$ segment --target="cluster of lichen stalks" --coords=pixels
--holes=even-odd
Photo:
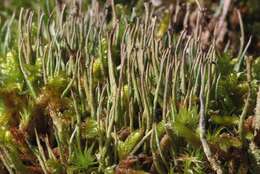
[[[13,17],[6,21],[1,30],[2,39],[0,65],[0,143],[1,173],[52,173],[56,174],[75,173],[127,173],[134,174],[157,173],[203,173],[213,171],[220,173],[252,172],[259,164],[260,158],[257,141],[257,127],[250,123],[249,114],[253,114],[256,107],[257,74],[259,74],[259,61],[245,56],[246,49],[241,51],[236,59],[230,59],[227,52],[216,54],[214,39],[207,47],[201,43],[203,13],[198,9],[196,29],[192,32],[184,30],[179,34],[173,34],[167,31],[169,22],[166,18],[160,22],[154,15],[148,4],[145,4],[145,14],[139,17],[132,16],[131,18],[121,15],[113,8],[112,20],[108,21],[106,12],[93,5],[86,14],[74,14],[64,9],[47,16],[42,13],[36,14],[32,11],[21,9],[18,20]]]

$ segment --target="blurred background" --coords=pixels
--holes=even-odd
[[[109,13],[111,13],[113,3],[116,8],[116,12],[121,15],[132,16],[134,12],[138,16],[145,12],[144,5],[147,1],[154,8],[159,19],[165,22],[169,18],[170,23],[166,26],[174,32],[177,33],[187,26],[191,31],[194,24],[195,17],[194,15],[199,6],[204,10],[207,17],[205,24],[209,30],[205,32],[205,43],[210,38],[210,34],[214,33],[217,23],[221,22],[221,25],[216,32],[219,34],[217,45],[219,49],[224,49],[228,41],[234,53],[236,52],[239,46],[241,34],[241,25],[238,12],[239,10],[243,23],[243,27],[245,34],[245,41],[248,41],[250,37],[252,37],[252,41],[248,51],[251,54],[255,56],[260,56],[260,4],[259,0],[1,0],[4,2],[0,4],[0,21],[2,25],[5,19],[9,17],[14,13],[18,13],[21,7],[28,8],[38,11],[43,11],[49,15],[53,9],[60,9],[60,11],[65,3],[67,7],[74,9],[78,9],[81,13],[87,10],[90,5],[94,2],[99,4],[101,9],[103,7],[108,9]],[[184,17],[186,13],[189,13],[188,23],[184,24]]]

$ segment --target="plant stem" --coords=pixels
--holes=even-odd
[[[216,174],[223,174],[223,171],[218,161],[214,158],[209,146],[209,145],[206,139],[206,125],[205,108],[204,96],[205,80],[205,72],[206,68],[203,66],[206,66],[202,64],[201,67],[201,81],[200,98],[200,118],[199,122],[200,136],[200,140],[202,144],[204,152],[209,162],[213,169],[214,170],[218,173]]]

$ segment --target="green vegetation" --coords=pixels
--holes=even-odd
[[[67,6],[57,3],[27,4],[25,0],[20,6],[33,7],[30,9],[22,8],[12,15],[13,1],[8,8],[0,7],[6,11],[0,14],[0,158],[0,173],[42,174],[78,174],[83,173],[130,174],[219,173],[258,173],[260,166],[260,113],[259,109],[260,103],[260,58],[254,55],[247,54],[250,43],[242,28],[243,24],[239,13],[241,32],[240,46],[237,50],[232,47],[233,42],[223,44],[219,35],[206,36],[211,31],[205,23],[209,18],[201,7],[208,2],[190,1],[181,5],[188,9],[183,15],[186,20],[180,22],[178,18],[173,16],[173,7],[181,7],[174,1],[168,1],[169,8],[164,6],[156,7],[139,0],[129,4],[117,1],[111,3],[83,1],[83,5]],[[215,20],[221,23],[221,16]]]

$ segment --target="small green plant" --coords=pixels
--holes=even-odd
[[[246,55],[249,44],[245,45],[243,40],[238,56],[228,54],[229,46],[224,53],[216,48],[218,38],[208,38],[208,27],[204,26],[208,18],[202,9],[203,4],[196,1],[198,10],[193,10],[193,1],[181,4],[173,3],[164,13],[165,6],[151,7],[151,3],[133,2],[138,6],[132,10],[123,3],[119,4],[112,0],[104,4],[97,1],[88,4],[86,9],[77,1],[67,6],[58,0],[57,8],[53,10],[54,2],[49,1],[43,9],[38,11],[21,8],[19,12],[1,22],[0,40],[0,157],[2,164],[9,173],[77,174],[82,173],[126,173],[139,174],[156,173],[160,174],[169,173],[241,173],[251,172],[248,161],[239,158],[237,154],[248,155],[257,163],[258,155],[257,133],[254,123],[258,118],[256,95],[258,88],[259,60]],[[179,20],[178,13],[182,12],[181,7],[186,7],[184,27],[179,34],[175,26]],[[196,16],[196,21],[191,20],[191,29],[188,23],[191,16]],[[176,4],[176,11],[171,8]]]
[[[92,150],[90,149],[86,149],[83,151],[78,151],[76,148],[74,152],[73,151],[71,162],[70,160],[71,165],[69,167],[67,172],[72,174],[75,173],[81,173],[90,172],[92,167],[98,162],[95,162],[95,158],[92,154]]]

